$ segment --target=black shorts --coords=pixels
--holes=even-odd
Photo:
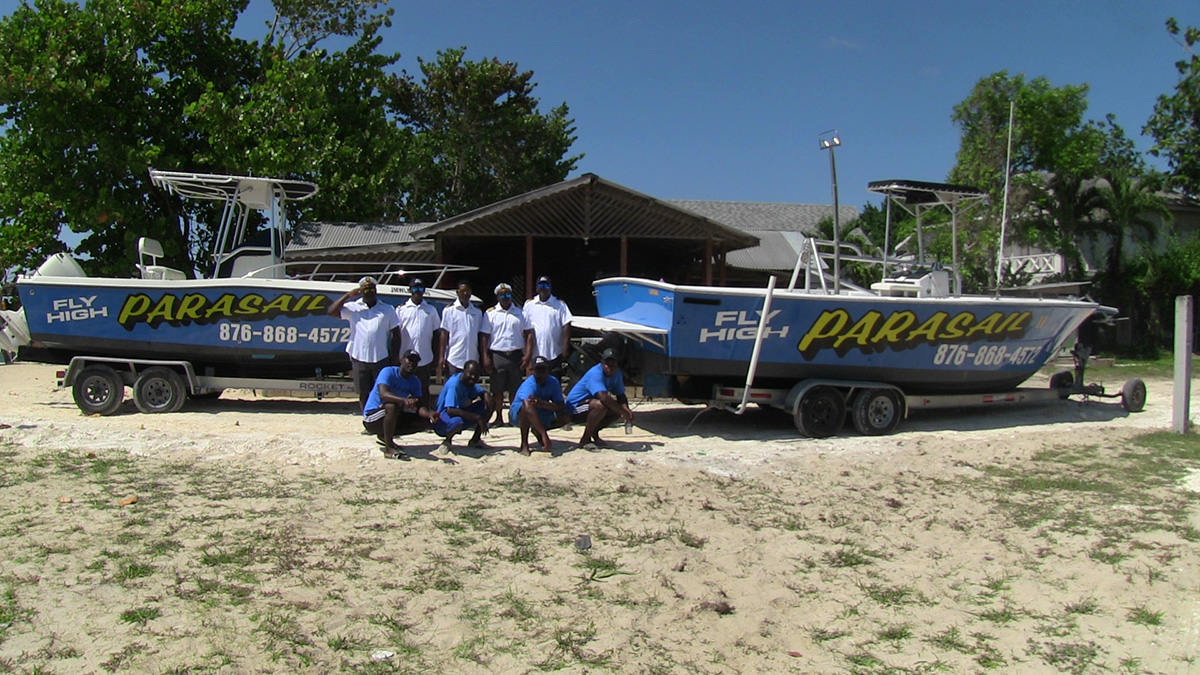
[[[490,382],[489,391],[499,400],[500,393],[507,393],[511,401],[523,379],[520,367],[523,352],[519,350],[508,352],[500,352],[494,351],[490,352],[493,365],[493,371],[490,375]]]
[[[429,422],[413,412],[401,412],[396,421],[396,427],[392,433],[394,437],[418,432],[430,428]],[[378,408],[365,412],[363,418],[363,426],[369,432],[378,436],[382,436],[384,432],[385,414],[385,408]]]
[[[386,359],[373,363],[351,359],[353,380],[356,391],[364,402],[374,387],[376,379],[383,368],[389,365],[390,360]]]

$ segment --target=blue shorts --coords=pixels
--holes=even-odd
[[[537,414],[542,426],[548,429],[555,426],[555,421],[561,413],[557,413],[541,408],[537,408]],[[510,422],[513,426],[520,427],[520,412],[526,403],[522,400],[518,400],[513,402],[510,408]]]
[[[469,424],[473,424],[473,422],[468,422],[465,418],[449,415],[445,412],[440,412],[439,419],[432,427],[439,436],[445,437],[457,432]],[[466,408],[466,411],[482,416],[487,415],[487,406],[482,400]]]

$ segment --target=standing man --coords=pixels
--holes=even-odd
[[[429,406],[430,382],[435,360],[434,336],[440,325],[440,317],[437,310],[429,303],[424,302],[425,284],[420,278],[413,278],[409,285],[410,299],[396,310],[400,328],[400,349],[402,354],[409,350],[419,353],[419,362],[414,372],[420,381],[422,389],[421,404],[424,408]]]
[[[495,401],[495,425],[503,424],[502,411],[506,392],[511,406],[515,401],[515,395],[523,374],[529,366],[529,358],[524,349],[533,331],[526,327],[524,315],[521,309],[513,304],[513,294],[510,285],[502,283],[494,289],[498,304],[486,311],[481,331],[484,370],[490,375],[490,391]],[[510,412],[510,423],[516,423]]]
[[[477,384],[479,375],[479,364],[472,360],[466,362],[460,372],[453,375],[446,381],[438,397],[436,409],[438,418],[433,427],[434,431],[444,439],[439,449],[453,452],[452,443],[454,436],[467,427],[474,427],[474,432],[467,446],[478,449],[487,449],[480,436],[487,431],[487,423],[493,408],[492,396]]]
[[[520,427],[521,437],[520,451],[523,456],[530,456],[531,452],[528,440],[530,429],[534,430],[544,451],[552,452],[551,441],[546,430],[566,425],[570,418],[569,412],[565,412],[565,405],[560,382],[553,376],[549,374],[549,362],[543,357],[537,356],[532,367],[533,374],[525,380],[517,391],[510,409],[510,423]]]
[[[602,351],[601,362],[588,370],[572,388],[566,398],[566,407],[572,414],[572,422],[586,424],[579,446],[591,452],[597,452],[604,444],[597,432],[622,417],[631,425],[634,417],[629,407],[622,376],[614,350],[609,348]]]
[[[459,281],[456,291],[458,301],[443,310],[440,325],[441,330],[437,371],[439,377],[448,369],[448,375],[453,375],[463,370],[468,361],[480,361],[480,332],[483,322],[482,312],[471,303],[472,290],[468,281]]]
[[[351,360],[353,380],[360,402],[360,410],[364,409],[379,373],[384,367],[397,361],[400,347],[400,330],[394,307],[377,299],[376,280],[368,276],[360,279],[358,287],[350,290],[334,302],[327,311],[329,316],[346,320],[350,325],[350,333],[346,350]]]
[[[420,382],[413,372],[421,356],[413,351],[407,351],[402,358],[399,366],[388,366],[382,369],[365,406],[363,416],[363,426],[369,432],[375,434],[382,444],[385,457],[407,461],[411,459],[394,440],[395,436],[415,433],[429,428],[431,423],[438,421],[438,414],[421,405],[422,392]]]
[[[569,353],[570,337],[570,323],[573,317],[566,303],[551,294],[551,283],[549,277],[541,276],[536,283],[536,296],[525,303],[523,310],[528,327],[532,329],[534,347],[528,357],[541,356],[549,360],[551,372],[560,372]]]

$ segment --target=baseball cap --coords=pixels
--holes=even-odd
[[[546,357],[542,356],[536,356],[533,363],[533,368],[538,369],[548,369],[550,362]]]
[[[615,351],[611,348],[607,348],[603,350],[601,356],[601,360],[604,361],[610,360],[617,361],[617,355]]]
[[[360,288],[371,286],[376,286],[377,282],[375,278],[368,276],[364,276],[359,280],[358,284]]]
[[[415,278],[411,280],[409,286],[410,292],[417,293],[424,293],[425,289],[425,283],[419,278]]]
[[[410,349],[403,354],[402,359],[413,361],[419,363],[420,359],[419,353],[415,351]]]
[[[549,277],[545,276],[540,276],[535,284],[539,285],[543,285],[550,286],[551,284]]]

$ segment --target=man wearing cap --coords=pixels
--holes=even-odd
[[[615,351],[609,347],[602,352],[601,362],[588,370],[572,388],[566,398],[566,407],[572,414],[572,422],[586,424],[580,444],[581,448],[595,453],[604,442],[598,437],[598,430],[607,426],[619,418],[623,418],[632,425],[634,415],[629,407],[622,376]]]
[[[523,311],[513,303],[513,294],[510,285],[502,283],[495,287],[497,303],[485,312],[481,329],[483,368],[490,376],[490,389],[495,401],[495,425],[503,424],[502,411],[505,396],[507,392],[510,405],[516,400],[515,395],[523,374],[530,365],[524,349],[532,331],[526,327]],[[516,423],[510,411],[510,423]]]
[[[483,321],[482,312],[471,303],[472,290],[469,281],[463,280],[458,283],[456,290],[457,301],[443,310],[440,325],[441,330],[437,366],[437,373],[439,377],[445,372],[450,376],[460,372],[468,361],[480,361],[480,331]]]
[[[350,333],[346,349],[351,361],[353,379],[360,403],[360,409],[364,409],[379,372],[386,366],[397,361],[400,347],[400,330],[394,307],[378,300],[376,291],[377,281],[371,277],[363,277],[356,288],[352,289],[336,300],[327,311],[329,316],[346,320],[350,325]]]
[[[510,423],[519,426],[521,434],[520,453],[528,457],[531,453],[528,441],[530,429],[534,430],[542,446],[542,450],[552,452],[551,441],[546,430],[566,425],[571,417],[566,410],[560,382],[553,376],[549,374],[549,361],[539,355],[534,360],[532,368],[533,374],[526,379],[517,390],[510,408]]]
[[[434,336],[440,325],[440,317],[438,311],[430,303],[424,302],[425,284],[420,278],[413,278],[409,284],[410,297],[408,301],[397,308],[396,312],[400,327],[400,349],[402,353],[408,350],[414,351],[420,355],[420,360],[414,372],[420,381],[422,389],[422,406],[429,407],[430,380],[434,366],[435,355]]]
[[[471,359],[465,363],[461,371],[449,377],[443,386],[438,398],[436,408],[438,417],[433,426],[434,431],[444,439],[439,449],[453,452],[452,443],[454,436],[466,428],[471,427],[475,429],[467,447],[482,449],[487,449],[480,436],[487,430],[487,421],[490,417],[493,406],[493,398],[478,385],[479,364]]]
[[[423,394],[419,380],[413,372],[420,358],[419,354],[410,350],[401,359],[400,366],[387,366],[382,369],[364,408],[363,419],[364,428],[379,438],[385,457],[407,461],[409,457],[394,440],[395,436],[414,433],[430,428],[430,424],[438,420],[440,415],[419,404]]]
[[[537,280],[535,297],[527,301],[523,308],[527,327],[533,331],[533,347],[529,356],[542,356],[549,361],[551,372],[559,372],[569,352],[570,336],[570,323],[573,317],[566,303],[551,294],[551,283],[549,277],[543,276]]]

